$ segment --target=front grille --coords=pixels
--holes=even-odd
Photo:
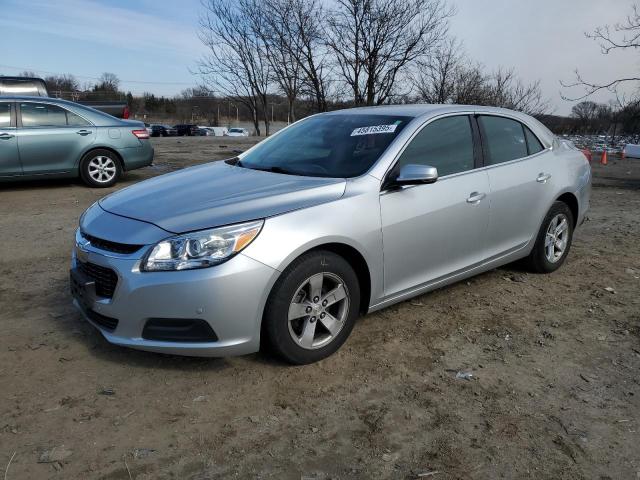
[[[139,250],[144,245],[126,244],[109,241],[92,236],[85,233],[81,232],[82,237],[89,241],[91,245],[98,249],[121,254],[130,254],[135,252]]]
[[[116,274],[112,269],[104,267],[91,263],[78,262],[77,265],[78,270],[79,270],[95,282],[95,287],[96,295],[107,298],[112,298],[117,284],[118,279]]]
[[[103,315],[90,309],[84,311],[91,321],[103,328],[111,331],[115,330],[117,326],[119,321],[117,319]]]

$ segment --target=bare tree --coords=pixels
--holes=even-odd
[[[428,103],[443,104],[451,102],[455,94],[458,82],[457,82],[462,65],[463,56],[460,52],[460,44],[456,39],[452,38],[444,42],[435,50],[428,60],[422,60],[417,63],[416,71],[412,75],[412,82],[417,92],[420,99]]]
[[[327,98],[330,81],[328,63],[328,52],[325,39],[326,25],[325,18],[327,14],[319,0],[266,0],[265,4],[271,39],[270,43],[275,55],[274,60],[280,64],[273,67],[280,79],[278,83],[289,99],[286,89],[293,94],[294,85],[297,89],[296,94],[303,94],[312,98],[316,111],[327,111]],[[286,65],[281,62],[291,62]]]
[[[586,133],[591,128],[593,123],[598,116],[599,104],[592,101],[582,101],[572,107],[571,116],[577,119],[583,132]]]
[[[613,51],[622,50],[636,50],[640,48],[640,12],[635,4],[624,21],[611,26],[607,25],[596,28],[592,33],[585,33],[586,37],[598,42],[600,46],[602,54],[606,55]],[[635,76],[613,79],[604,83],[596,83],[585,79],[576,68],[574,80],[570,82],[561,81],[561,85],[566,88],[578,88],[582,90],[582,94],[574,95],[561,95],[566,100],[575,101],[584,99],[599,91],[606,90],[615,94],[618,99],[618,103],[622,106],[627,103],[618,88],[624,84],[637,84],[640,80],[640,76]],[[632,102],[638,102],[637,95],[633,96]]]
[[[98,92],[103,92],[116,93],[119,91],[120,81],[118,77],[114,73],[104,72],[99,78],[93,89],[94,91]]]
[[[513,69],[498,69],[491,77],[489,82],[488,99],[486,104],[496,106],[507,108],[523,112],[534,116],[546,113],[549,108],[548,101],[543,97],[539,80],[527,84],[517,77]]]
[[[539,81],[526,84],[516,76],[513,69],[500,69],[490,74],[485,73],[483,66],[472,62],[461,53],[459,44],[452,39],[438,47],[428,63],[419,65],[419,71],[413,75],[413,83],[420,100],[432,103],[448,103],[495,106],[513,109],[533,115],[540,115],[548,111],[548,101],[543,97]]]
[[[269,134],[269,119],[267,111],[271,71],[264,42],[256,28],[256,22],[260,21],[257,0],[202,0],[204,12],[200,17],[199,38],[209,50],[198,62],[198,72],[202,77],[206,85],[212,89],[232,98],[248,107],[251,112],[256,135],[260,135],[259,116],[259,108],[262,112],[266,135]]]
[[[295,28],[291,28],[290,11],[290,5],[294,2],[290,0],[268,0],[263,3],[260,13],[264,16],[265,22],[256,24],[261,27],[259,31],[266,46],[267,56],[273,75],[274,80],[287,99],[288,109],[287,115],[288,121],[295,121],[295,110],[294,106],[299,94],[301,86],[301,47],[297,41],[297,33]]]
[[[448,18],[453,14],[453,10],[447,7],[443,0],[337,0],[337,8],[329,20],[328,43],[334,54],[340,79],[352,90],[355,105],[373,105],[387,103],[396,92],[397,81],[411,64],[424,57],[442,40],[448,29]]]
[[[49,92],[76,92],[80,90],[80,85],[77,79],[73,75],[67,74],[61,75],[55,75],[47,76],[45,79]]]

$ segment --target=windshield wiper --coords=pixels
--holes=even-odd
[[[292,175],[296,175],[300,176],[302,174],[277,166],[250,166],[242,164],[239,160],[235,165],[241,166],[245,168],[262,171],[267,171],[267,172],[283,174]]]

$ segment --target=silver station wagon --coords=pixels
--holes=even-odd
[[[534,272],[549,273],[560,267],[568,255],[574,230],[583,221],[589,205],[591,172],[584,154],[560,140],[535,119],[509,110],[471,106],[415,105],[351,109],[321,114],[301,120],[230,160],[206,164],[150,179],[96,201],[81,217],[73,251],[71,285],[75,304],[111,343],[150,351],[184,355],[219,356],[246,354],[267,347],[289,362],[305,365],[334,353],[347,339],[358,316],[522,258]]]

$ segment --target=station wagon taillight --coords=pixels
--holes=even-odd
[[[147,139],[151,136],[149,136],[149,132],[145,129],[140,129],[142,130],[132,130],[132,134],[136,136],[139,139]]]

